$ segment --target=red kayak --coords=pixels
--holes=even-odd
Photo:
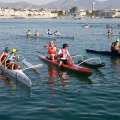
[[[62,67],[65,68],[66,68],[75,72],[79,72],[82,76],[82,74],[89,76],[92,75],[93,71],[93,70],[83,67],[79,66],[75,64],[71,64],[67,63],[69,64],[63,64]],[[37,56],[43,60],[58,66],[58,65],[57,61],[52,61],[47,58],[45,57],[47,56],[39,55]]]

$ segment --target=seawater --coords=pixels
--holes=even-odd
[[[120,93],[120,57],[115,57],[86,53],[86,49],[106,50],[110,50],[110,46],[112,42],[116,40],[120,36],[107,36],[107,32],[106,25],[108,24],[116,26],[119,22],[119,19],[84,19],[80,20],[68,19],[0,19],[0,51],[2,52],[7,45],[11,48],[15,48],[18,50],[17,54],[24,56],[27,61],[34,65],[39,64],[44,64],[42,68],[35,70],[30,69],[23,72],[32,80],[33,86],[30,88],[28,88],[24,85],[10,78],[12,83],[6,86],[2,86],[3,82],[1,79],[0,84],[0,119],[3,120],[67,120],[120,120]],[[86,58],[100,58],[102,62],[105,62],[105,66],[100,68],[90,68],[94,71],[92,75],[88,77],[75,73],[66,70],[60,71],[54,66],[50,64],[45,63],[40,59],[38,58],[38,54],[47,55],[47,50],[42,46],[48,44],[49,40],[45,39],[33,38],[21,37],[16,35],[22,34],[26,34],[27,30],[31,29],[31,33],[34,33],[37,29],[41,34],[46,34],[48,27],[53,33],[56,29],[63,35],[74,35],[76,39],[58,39],[53,42],[60,48],[65,43],[69,44],[68,50],[72,56],[78,55],[82,55]],[[88,28],[81,27],[87,23],[92,27]],[[113,32],[117,34],[120,32],[119,29],[113,29]],[[76,57],[72,59],[77,63],[77,61],[81,57]],[[22,65],[22,69],[26,67],[19,61],[17,62]],[[101,33],[97,34],[94,33]],[[19,59],[22,60],[22,58]]]

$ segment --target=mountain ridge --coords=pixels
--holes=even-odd
[[[47,3],[49,4],[37,5],[36,5],[26,2],[23,1],[21,2],[10,3],[0,2],[0,7],[9,8],[13,8],[20,9],[18,8],[24,9],[28,8],[30,9],[41,8],[45,8],[49,9],[51,8],[55,9],[53,8],[64,9],[69,9],[74,6],[76,6],[80,8],[80,9],[91,10],[92,8],[92,3],[95,2],[95,10],[103,10],[116,9],[120,9],[120,0],[109,0],[101,2],[97,0],[69,0],[69,3],[68,0],[56,0],[58,1]]]

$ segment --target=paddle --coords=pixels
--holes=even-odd
[[[21,70],[23,71],[29,69],[33,68],[31,69],[37,69],[42,67],[44,65],[40,64],[36,64],[38,65],[33,65],[27,68]]]
[[[76,65],[79,65],[83,63],[92,59],[98,59],[100,62],[101,64],[101,59],[99,58],[91,58],[87,59]]]

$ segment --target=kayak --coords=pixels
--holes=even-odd
[[[31,38],[36,38],[49,39],[53,39],[53,40],[61,38],[62,40],[62,38],[69,39],[74,39],[74,36],[64,35],[57,36],[53,35],[41,35],[37,36],[33,35],[28,36],[24,34],[23,35],[21,34],[22,35],[17,35],[17,36]]]
[[[94,50],[86,49],[86,52],[93,53],[102,54],[107,55],[120,56],[120,53],[115,53],[108,51],[104,51]]]
[[[5,66],[1,65],[1,69],[5,71],[4,72],[8,74],[8,75],[12,77],[16,80],[17,80],[27,86],[30,87],[32,86],[32,82],[31,81],[25,74],[22,70],[12,70],[8,69],[4,70],[4,67]]]
[[[22,35],[17,35],[17,36],[30,38],[36,38],[49,39],[55,40],[57,38],[55,36],[51,35],[41,35],[37,36],[33,35],[28,36],[24,34],[23,35],[21,34]]]
[[[80,73],[82,75],[83,74],[88,76],[92,75],[93,72],[94,71],[88,68],[82,67],[75,64],[71,64],[67,63],[69,64],[64,64],[60,67],[65,68],[72,71]],[[45,57],[47,56],[39,55],[38,56],[39,58],[47,62],[58,66],[58,62],[56,61],[52,61],[47,58]]]

